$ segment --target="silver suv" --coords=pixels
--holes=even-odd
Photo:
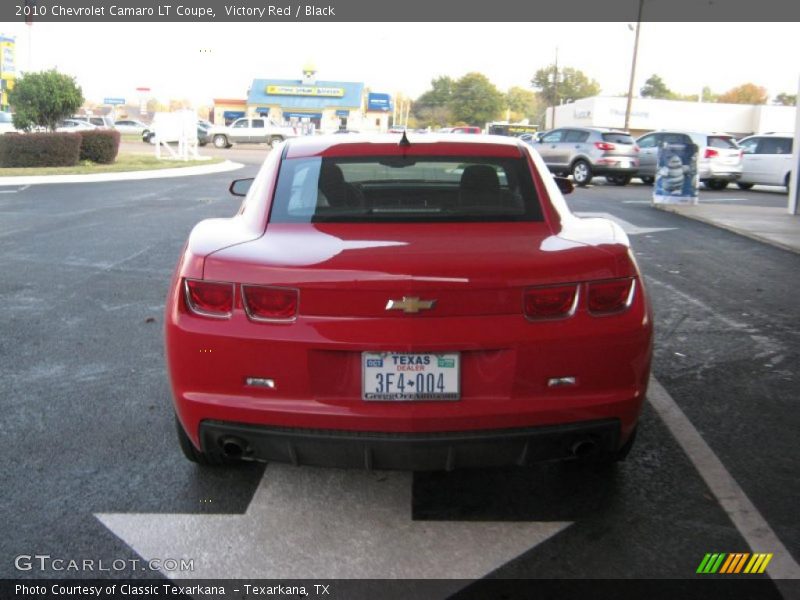
[[[640,150],[640,163],[638,176],[645,184],[652,184],[655,177],[658,155],[658,149],[663,143],[681,145],[693,143],[698,146],[698,161],[697,168],[699,179],[708,188],[714,190],[724,190],[730,182],[739,180],[742,173],[742,151],[732,136],[726,133],[674,131],[657,131],[644,135],[636,140]]]
[[[533,146],[539,153],[550,170],[557,174],[566,175],[571,174],[576,184],[580,186],[586,186],[595,175],[602,175],[611,183],[618,185],[626,185],[637,172],[639,165],[639,151],[632,137],[624,131],[602,128],[563,127],[546,132]]]

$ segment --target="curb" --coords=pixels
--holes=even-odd
[[[23,176],[12,176],[0,178],[0,186],[52,184],[106,182],[138,180],[193,176],[231,171],[243,168],[245,164],[227,161],[210,165],[201,165],[189,167],[142,171],[133,171],[114,173],[109,173],[78,175]]]
[[[800,248],[787,244],[781,242],[747,230],[739,229],[704,216],[683,212],[668,205],[651,205],[653,208],[710,225],[747,238],[787,251],[800,254]]]

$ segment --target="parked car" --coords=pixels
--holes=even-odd
[[[0,134],[10,133],[17,132],[17,130],[13,124],[13,116],[11,112],[0,111]]]
[[[568,179],[554,180],[533,148],[513,138],[447,135],[399,145],[395,136],[342,135],[287,140],[282,153],[270,153],[255,179],[234,180],[229,190],[245,202],[232,218],[205,220],[193,228],[173,275],[165,311],[166,358],[176,414],[178,441],[187,459],[203,464],[218,464],[237,459],[373,469],[438,469],[525,464],[553,459],[613,462],[630,451],[647,385],[651,358],[652,317],[643,281],[623,230],[609,219],[580,219],[570,214],[561,192],[573,189]]]
[[[595,175],[602,175],[611,183],[618,185],[627,185],[639,169],[639,150],[631,136],[625,131],[602,128],[563,127],[555,129],[542,134],[534,146],[544,160],[550,170],[561,175],[571,174],[576,184],[583,186],[588,185]]]
[[[525,142],[530,144],[534,144],[540,141],[542,136],[542,132],[534,132],[530,133],[525,133],[518,135],[519,139]]]
[[[712,132],[658,131],[644,135],[636,140],[640,150],[640,163],[638,176],[646,185],[654,182],[657,165],[658,148],[663,144],[674,144],[678,145],[693,144],[698,145],[698,178],[708,189],[717,190],[725,189],[730,182],[738,180],[742,173],[742,153],[733,136],[725,133]]]
[[[211,140],[211,136],[208,129],[198,120],[197,127],[197,137],[199,146],[206,146]],[[147,129],[142,132],[142,141],[146,143],[154,144],[156,143],[155,136],[155,131]],[[176,140],[168,140],[169,143],[178,141]]]
[[[235,120],[230,126],[220,127],[213,127],[208,131],[214,145],[218,148],[226,148],[235,143],[262,143],[271,144],[275,142],[280,142],[299,135],[297,128],[279,125],[268,118],[260,117],[246,117]]]
[[[98,127],[85,121],[74,119],[65,119],[60,121],[55,130],[57,132],[73,132],[93,130],[99,129]]]
[[[73,116],[72,119],[88,123],[98,128],[104,128],[109,129],[114,128],[115,124],[114,119],[108,116]]]
[[[137,120],[128,119],[114,122],[114,128],[123,134],[132,134],[141,135],[144,131],[149,130],[150,127],[146,124]]]
[[[748,137],[738,141],[743,153],[742,164],[742,174],[736,184],[742,189],[750,189],[756,184],[784,186],[788,189],[792,167],[793,135],[789,133],[766,133]]]
[[[482,133],[481,128],[476,126],[458,126],[451,129],[450,133],[461,134],[478,134]]]

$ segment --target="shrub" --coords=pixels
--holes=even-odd
[[[118,153],[120,141],[120,133],[115,130],[101,130],[94,130],[82,131],[78,133],[82,138],[82,142],[80,148],[80,161],[87,160],[97,163],[109,164],[114,162]]]
[[[37,133],[15,134],[0,135],[0,167],[40,167],[73,166],[78,163],[81,145],[81,136],[76,133]]]

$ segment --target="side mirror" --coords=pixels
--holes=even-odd
[[[237,196],[245,196],[249,190],[255,178],[247,178],[245,179],[239,179],[232,181],[229,187],[229,191],[232,195]]]
[[[568,179],[564,177],[558,177],[554,176],[553,178],[557,186],[562,193],[566,195],[572,193],[574,190],[574,186],[572,182]]]

